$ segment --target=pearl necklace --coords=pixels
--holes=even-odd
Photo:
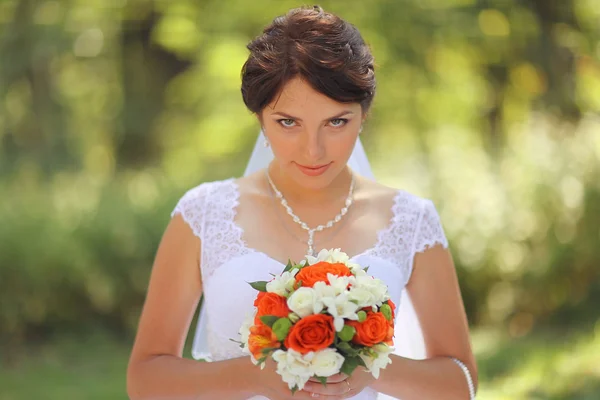
[[[315,228],[311,228],[296,215],[280,191],[276,187],[271,178],[267,168],[266,173],[268,181],[276,196],[286,210],[288,215],[292,217],[294,222],[300,225],[304,230],[308,231],[308,239],[307,243],[308,247],[307,255],[316,256],[313,245],[314,245],[314,236],[315,232],[320,232],[327,228],[331,228],[334,224],[340,221],[347,213],[353,202],[353,195],[355,183],[354,174],[351,174],[351,181],[348,195],[345,201],[345,205],[341,210],[334,218],[323,225],[319,225]]]

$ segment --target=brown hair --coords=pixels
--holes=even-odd
[[[310,8],[298,8],[290,10],[286,15],[275,18],[271,24],[264,29],[263,33],[247,45],[250,54],[242,69],[242,97],[248,109],[254,113],[260,113],[274,98],[291,78],[300,76],[319,92],[338,102],[359,102],[364,112],[368,111],[373,99],[376,87],[373,56],[357,28],[335,15],[325,12],[318,6]]]

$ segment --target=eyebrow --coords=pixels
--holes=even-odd
[[[281,116],[285,118],[291,119],[299,121],[302,121],[302,119],[288,114],[283,112],[275,112],[271,114],[272,116],[277,115]],[[353,114],[354,114],[354,112],[349,110],[344,111],[326,119],[326,120],[330,120],[339,118],[346,115]]]

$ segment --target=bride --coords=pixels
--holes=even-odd
[[[204,183],[188,191],[178,203],[158,249],[127,373],[128,394],[132,399],[348,399],[473,399],[477,384],[477,372],[455,269],[437,213],[431,201],[379,184],[373,179],[359,136],[376,89],[372,56],[356,27],[316,6],[292,10],[286,15],[275,19],[248,47],[250,54],[242,73],[242,96],[247,107],[256,115],[262,129],[246,173],[243,178]],[[252,310],[255,292],[247,282],[270,279],[269,274],[279,274],[288,258],[298,261],[325,248],[340,248],[356,262],[370,267],[369,273],[385,281],[392,299],[399,307],[395,329],[395,355],[377,380],[360,367],[350,377],[340,374],[329,378],[327,386],[311,381],[293,397],[270,361],[264,371],[255,366],[232,339],[239,340],[238,331],[247,313]],[[202,362],[182,358],[185,337],[202,293],[204,300],[194,343],[194,356],[211,362]]]

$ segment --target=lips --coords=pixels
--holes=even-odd
[[[322,174],[328,169],[331,164],[330,162],[329,164],[314,166],[305,166],[298,164],[296,164],[300,171],[304,173],[305,175],[315,177],[313,176],[318,176]]]
[[[303,168],[317,170],[324,167],[329,165],[330,164],[326,164],[317,166],[306,166],[298,164],[299,166]]]

